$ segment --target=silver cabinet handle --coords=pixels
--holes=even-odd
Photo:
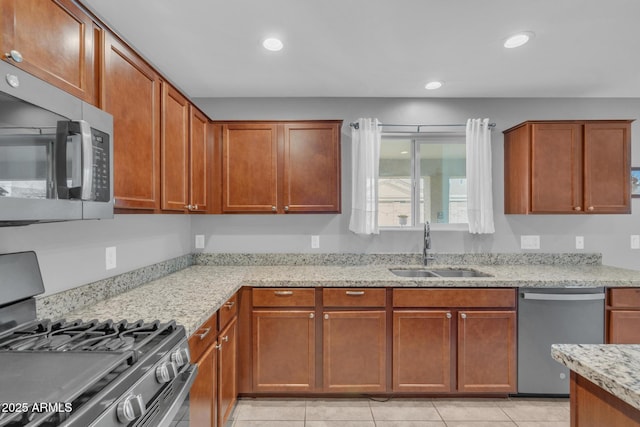
[[[522,295],[524,299],[533,300],[561,301],[577,301],[600,300],[605,300],[605,293],[576,294],[557,294],[535,293],[523,293]]]
[[[365,294],[365,291],[346,291],[346,295],[355,296],[360,296]]]
[[[464,313],[461,313],[461,317],[462,319],[466,319],[467,317],[468,316]]]
[[[309,316],[310,319],[313,319],[315,317],[314,313],[310,313]]]
[[[277,210],[276,206],[272,206],[271,210],[274,212]]]
[[[15,50],[11,50],[9,53],[5,53],[5,56],[8,60],[9,58],[18,63],[22,62],[23,61],[23,57],[19,51]]]
[[[288,296],[293,295],[293,291],[274,291],[274,294],[280,296]]]
[[[229,341],[229,336],[225,336],[221,338],[222,341],[227,342]]]
[[[589,206],[588,209],[588,211],[594,211],[594,207],[593,206]]]
[[[229,301],[231,302],[228,302],[224,305],[230,310],[231,310],[235,304],[235,301]]]
[[[447,319],[451,319],[452,318],[452,314],[450,312],[446,313],[446,315]]]
[[[198,210],[198,205],[196,205],[198,204],[194,205],[194,209],[197,210]]]
[[[185,209],[189,210],[193,210],[194,207],[193,206],[189,204],[190,205],[185,205],[185,207],[184,205]]]
[[[324,319],[327,320],[329,319],[329,314],[324,314]]]
[[[220,351],[222,347],[222,345],[220,344],[218,344],[214,346],[214,348]]]
[[[289,211],[289,206],[288,205],[284,207],[284,211],[287,212]]]
[[[199,334],[193,334],[197,336],[202,340],[211,332],[211,328],[204,328],[204,332]]]

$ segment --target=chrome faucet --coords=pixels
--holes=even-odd
[[[431,244],[430,225],[428,221],[425,221],[424,227],[423,246],[423,266],[427,266],[429,260],[433,260],[436,258],[433,256],[428,254],[428,250],[431,249]]]

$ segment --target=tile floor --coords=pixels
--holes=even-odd
[[[384,401],[366,399],[240,399],[226,427],[569,427],[569,399],[509,398],[511,399],[394,399]],[[189,427],[187,411],[174,427]]]

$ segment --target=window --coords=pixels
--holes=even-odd
[[[382,134],[379,175],[379,212],[378,219],[380,227],[408,227],[417,226],[424,222],[450,224],[467,224],[466,158],[465,135],[456,134],[420,134],[406,135]]]

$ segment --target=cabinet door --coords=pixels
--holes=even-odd
[[[631,213],[630,166],[631,145],[630,140],[630,123],[586,123],[585,128],[584,155],[584,192],[585,208],[588,212],[597,213]]]
[[[195,380],[190,390],[189,399],[189,403],[190,411],[189,418],[191,425],[206,427],[215,427],[216,415],[216,371],[217,351],[215,343],[210,346],[197,363],[198,367],[198,372]]]
[[[582,173],[582,125],[569,123],[538,123],[532,125],[531,160],[531,213],[574,213],[584,210],[583,202]]]
[[[272,391],[313,391],[315,387],[315,325],[314,310],[292,310],[264,311],[254,310],[253,315],[253,392]]]
[[[458,392],[488,392],[503,393],[516,391],[516,311],[460,311],[458,315],[458,337],[457,341],[458,377]]]
[[[224,426],[228,418],[232,411],[237,398],[237,318],[234,318],[224,330],[219,335],[219,341],[220,347],[218,365],[218,426]]]
[[[114,194],[117,208],[153,210],[159,208],[160,166],[160,81],[156,73],[144,61],[112,35],[107,33],[105,43],[104,74],[104,92],[102,108],[114,116]]]
[[[185,211],[188,205],[189,153],[189,103],[181,94],[167,83],[163,81],[161,151],[161,206],[162,210]]]
[[[393,319],[393,392],[451,392],[451,378],[452,312],[446,311],[418,310],[420,311],[394,311]]]
[[[208,173],[211,162],[212,150],[212,140],[207,117],[193,106],[190,106],[190,155],[189,178],[189,188],[191,211],[200,212],[207,212],[209,208],[209,180]]]
[[[293,123],[284,125],[283,200],[284,212],[340,212],[341,207],[340,152],[340,123]]]
[[[91,18],[84,13],[70,0],[1,0],[0,5],[1,18],[0,41],[3,54],[15,50],[22,55],[23,61],[19,63],[7,58],[3,58],[22,69],[90,103],[96,104],[96,86],[95,59],[97,55],[98,30]]]
[[[384,311],[330,311],[323,314],[323,376],[324,390],[328,392],[386,392],[386,316]]]
[[[618,309],[608,311],[607,343],[612,344],[640,344],[640,310],[616,310]]]
[[[277,133],[277,126],[269,123],[253,123],[251,124],[227,124],[223,126],[222,168],[223,174],[222,181],[223,185],[222,194],[223,198],[222,207],[223,212],[276,212],[278,203],[277,194],[277,156],[278,152]]]

